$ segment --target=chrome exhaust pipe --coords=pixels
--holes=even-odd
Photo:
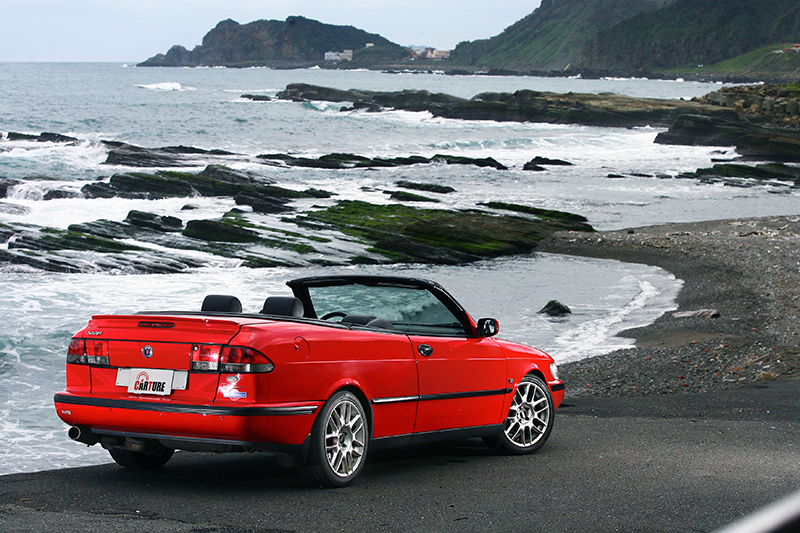
[[[76,426],[69,427],[68,434],[69,438],[75,441],[91,446],[98,443],[100,439],[88,427]]]

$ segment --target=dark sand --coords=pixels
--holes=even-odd
[[[673,224],[595,233],[562,232],[542,241],[539,251],[611,259],[659,266],[685,282],[677,300],[678,310],[664,315],[651,325],[624,332],[624,336],[636,339],[636,347],[587,360],[561,365],[560,370],[567,387],[567,397],[596,396],[632,396],[721,390],[759,381],[800,377],[800,215]],[[712,309],[718,316],[679,317],[675,314]]]

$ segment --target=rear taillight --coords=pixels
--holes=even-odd
[[[92,365],[101,366],[110,366],[109,359],[108,341],[92,339],[72,339],[68,348],[67,357],[67,363]]]
[[[266,356],[255,350],[247,347],[223,346],[220,358],[220,369],[222,372],[235,373],[266,373],[270,372],[274,369],[274,365]]]
[[[267,373],[274,370],[274,365],[265,355],[251,348],[234,346],[204,345],[193,345],[191,357],[191,367],[193,371],[218,371],[226,373]]]
[[[218,371],[219,367],[219,361],[221,349],[221,345],[193,345],[191,355],[191,369],[194,371]]]

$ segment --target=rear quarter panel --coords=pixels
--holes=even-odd
[[[337,390],[348,387],[360,391],[366,401],[365,409],[373,411],[373,437],[408,434],[412,433],[417,402],[406,402],[372,405],[371,399],[413,396],[418,395],[416,363],[408,337],[401,333],[330,325],[308,324],[289,322],[273,322],[260,325],[245,325],[231,344],[250,346],[264,353],[276,366],[269,375],[269,403],[287,403],[313,400],[324,402]]]

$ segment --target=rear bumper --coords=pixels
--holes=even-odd
[[[198,405],[110,398],[100,398],[63,392],[55,395],[54,400],[57,414],[66,424],[86,427],[99,434],[136,436],[148,438],[237,445],[280,451],[288,451],[303,444],[311,429],[320,403],[313,402],[278,404],[221,405],[206,404]]]

